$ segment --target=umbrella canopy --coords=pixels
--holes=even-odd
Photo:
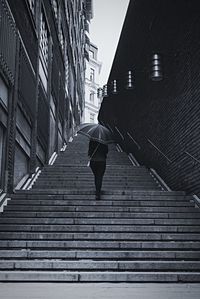
[[[77,133],[84,135],[91,139],[99,142],[103,144],[115,143],[113,142],[115,142],[113,138],[112,134],[110,130],[104,126],[100,124],[86,123],[82,124],[81,124]]]

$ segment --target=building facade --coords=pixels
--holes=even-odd
[[[41,167],[48,162],[53,153],[58,152],[63,145],[67,143],[76,126],[80,124],[83,113],[85,93],[85,78],[86,60],[89,56],[86,35],[92,13],[92,1],[84,0],[0,0],[0,183],[0,189],[9,192],[25,177],[34,173],[37,167]]]
[[[99,86],[99,78],[102,64],[98,59],[98,50],[97,46],[91,43],[90,42],[89,53],[89,60],[86,65],[86,72],[85,93],[85,103],[84,116],[83,121],[87,123],[98,123],[97,118],[99,110],[100,104],[100,98],[98,94]]]
[[[200,33],[199,2],[183,0],[136,0],[130,2],[112,67],[108,82],[109,98],[104,98],[99,116],[100,120],[110,125],[116,133],[117,137],[127,152],[133,152],[138,161],[148,167],[156,169],[159,174],[173,190],[184,190],[188,193],[194,193],[200,196],[200,182],[199,178],[200,162],[200,141],[199,137],[200,129],[200,74],[199,70],[200,52],[200,46],[199,37]],[[117,90],[113,93],[113,83],[115,79],[117,83]]]

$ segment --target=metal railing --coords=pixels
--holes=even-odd
[[[179,158],[182,156],[186,156],[192,159],[195,163],[200,164],[200,160],[196,158],[191,154],[187,151],[184,151],[180,152],[180,153],[179,157],[172,159],[171,159],[162,151],[149,139],[146,140],[152,145],[154,149],[158,152],[170,163],[175,163],[180,164],[180,162],[185,158]]]
[[[151,140],[147,137],[146,136],[146,140],[151,147],[157,152],[167,161],[168,165],[170,164],[174,164],[175,166],[179,168],[183,167],[183,161],[187,158],[188,158],[194,161],[193,167],[195,166],[199,167],[200,161],[200,159],[197,158],[193,155],[187,151],[183,151],[179,153],[178,157],[172,158],[170,157],[165,153]],[[131,133],[127,131],[124,135],[119,128],[120,127],[114,126],[114,130],[112,129],[112,132],[115,131],[120,137],[122,143],[126,143],[126,135],[127,135],[137,148],[139,150],[143,149],[140,145],[131,134]],[[155,175],[159,182],[164,188],[166,190],[171,191],[171,190],[166,184],[159,176],[158,174],[155,174],[155,170],[151,168],[150,170],[153,175]],[[136,164],[135,162],[133,164],[137,165],[141,165],[136,160]],[[111,128],[108,124],[105,125],[109,128]],[[135,161],[135,157],[134,156],[134,161]],[[129,159],[132,160],[133,162],[133,159]]]

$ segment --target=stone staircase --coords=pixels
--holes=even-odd
[[[104,178],[102,200],[95,201],[93,176],[90,169],[86,167],[87,159],[88,139],[82,136],[76,136],[65,152],[61,152],[53,165],[45,167],[31,190],[17,191],[11,197],[0,216],[0,281],[53,281],[76,282],[200,282],[200,210],[195,207],[191,197],[180,191],[174,192],[163,191],[159,185],[144,166],[133,166],[125,154],[117,151],[114,145],[109,146],[109,152],[106,172]]]

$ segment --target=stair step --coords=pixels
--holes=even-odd
[[[153,195],[149,194],[150,191],[146,191],[146,194],[144,193],[141,194],[141,191],[136,192],[132,192],[132,194],[128,193],[128,191],[124,192],[127,194],[120,194],[115,191],[115,194],[108,194],[108,192],[102,191],[101,200],[97,203],[101,203],[103,201],[108,201],[112,200],[112,202],[119,202],[117,201],[127,202],[128,206],[132,201],[153,201],[162,200],[163,202],[170,201],[177,202],[193,200],[191,196],[179,195],[171,195],[171,192],[165,192]],[[28,192],[25,190],[19,190],[23,192],[16,191],[16,194],[12,194],[8,197],[15,199],[24,199],[29,200],[36,199],[43,200],[41,199],[50,200],[50,199],[55,200],[59,199],[66,200],[70,199],[71,200],[89,200],[93,202],[97,202],[98,201],[94,201],[94,191],[82,192],[83,193],[77,192],[71,193],[69,189],[69,193],[59,194],[54,193],[54,194],[48,193],[44,194],[40,194],[33,192],[36,190],[29,190]]]
[[[200,240],[200,233],[191,232],[190,234],[182,232],[178,233],[174,232],[136,232],[132,233],[128,232],[124,232],[124,237],[122,232],[82,232],[76,233],[72,232],[64,233],[59,232],[57,233],[44,233],[30,232],[32,233],[24,232],[7,232],[5,236],[5,232],[1,232],[0,235],[1,242],[0,244],[0,248],[11,247],[38,247],[67,248],[135,248],[142,248],[140,247],[135,247],[135,241],[148,241],[155,241],[151,244],[148,242],[148,246],[151,248],[156,248],[156,241],[161,241],[160,245],[160,249],[165,249],[163,241],[171,241],[170,245],[176,247],[175,241],[186,241],[196,242]],[[197,245],[199,249],[199,244],[197,244]],[[192,246],[193,243],[189,244]]]
[[[155,178],[145,166],[133,166],[125,153],[117,152],[114,145],[109,145],[109,151],[106,170],[103,181],[103,189],[100,201],[95,200],[94,177],[90,168],[86,166],[88,159],[88,139],[83,136],[77,136],[72,143],[68,144],[66,151],[59,154],[53,165],[45,165],[31,190],[18,190],[14,194],[10,194],[4,212],[0,214],[0,281],[13,281],[104,282],[200,282],[200,210],[196,208],[193,198],[180,191],[164,191]]]
[[[68,249],[62,250],[64,248],[55,249],[57,248],[50,249],[52,248],[45,248],[45,250],[25,248],[19,250],[17,249],[5,249],[0,249],[0,257],[4,259],[21,259],[26,258],[29,260],[34,259],[60,259],[65,260],[67,259],[79,261],[80,260],[86,260],[90,259],[95,260],[111,260],[115,259],[122,260],[143,260],[147,261],[155,260],[177,261],[181,260],[181,261],[185,260],[192,261],[198,259],[200,255],[200,251],[185,251],[169,250],[165,251],[155,250],[139,250],[113,249],[109,250],[95,249],[96,250],[87,249],[87,252],[85,249],[71,250]]]
[[[181,191],[173,191],[167,192],[169,191],[153,190],[144,190],[146,191],[140,190],[141,191],[129,190],[125,191],[120,189],[115,191],[114,193],[110,190],[105,192],[106,196],[114,194],[115,196],[127,195],[136,197],[139,196],[145,197],[148,196],[159,196],[169,197],[174,196],[174,198],[182,196],[185,196],[185,192]],[[90,191],[84,190],[84,193],[82,190],[72,189],[68,189],[70,190],[65,190],[65,192],[61,193],[62,195],[66,194],[73,195],[94,195],[94,191]],[[32,195],[36,195],[41,193],[42,189],[37,189],[39,190],[16,190],[15,193],[17,195],[24,195],[22,194],[28,195],[28,197]],[[58,194],[54,191],[47,193],[49,197],[50,196],[56,194]]]
[[[46,218],[22,218],[24,217],[17,218],[12,217],[14,218],[9,217],[11,218],[0,218],[0,224],[24,224],[24,225],[28,224],[32,225],[33,224],[39,224],[37,225],[43,224],[52,225],[50,224],[58,225],[65,224],[63,225],[71,224],[83,225],[81,224],[99,225],[97,224],[106,225],[150,225],[154,224],[163,225],[171,225],[175,226],[180,225],[200,225],[200,219],[145,219],[124,219],[116,218],[112,219],[108,218],[93,218],[95,219],[87,218],[55,218],[57,219],[45,217]]]
[[[59,192],[65,192],[66,189],[75,188],[80,189],[84,191],[85,190],[93,191],[94,189],[94,187],[92,183],[91,184],[86,186],[86,185],[77,184],[69,185],[71,184],[60,185],[58,184],[57,186],[53,185],[41,185],[37,184],[33,185],[33,188],[36,189],[41,188],[44,190],[52,192],[51,191],[51,190]],[[123,186],[124,191],[128,191],[133,189],[136,190],[151,190],[160,189],[160,187],[153,183],[149,185],[144,185],[144,186],[139,184],[133,186],[127,185],[121,186],[120,184],[121,190]],[[109,186],[103,184],[103,188],[104,192],[106,192],[111,189]],[[119,185],[112,185],[112,189],[113,193],[118,189]]]
[[[35,206],[69,206],[77,207],[85,206],[83,207],[88,206],[88,207],[93,206],[97,207],[101,206],[105,207],[109,206],[114,207],[112,206],[127,207],[139,207],[137,206],[151,207],[194,207],[194,203],[184,200],[186,201],[180,201],[178,202],[174,201],[152,200],[153,201],[145,200],[120,201],[100,200],[102,201],[86,200],[71,200],[61,199],[63,200],[55,199],[50,199],[46,198],[48,199],[30,199],[26,200],[18,199],[12,199],[9,203],[10,207],[12,205],[20,205],[25,206],[23,205],[30,206],[28,205]]]
[[[111,271],[103,272],[90,272],[56,271],[1,271],[0,274],[0,281],[44,281],[75,282],[189,282],[200,282],[200,272],[193,273],[183,272],[135,272],[127,271],[122,273],[120,272],[109,272]]]
[[[32,205],[31,208],[32,211],[45,212],[96,212],[94,213],[102,212],[106,213],[113,212],[111,213],[119,212],[124,213],[128,212],[133,213],[139,212],[137,213],[146,213],[144,212],[153,213],[157,212],[160,213],[169,213],[174,212],[175,208],[166,206],[162,207],[158,206],[154,207],[150,206],[144,207],[146,206],[141,206],[137,207],[137,206],[132,207],[108,206],[70,206],[66,205],[64,206],[56,205],[52,206],[48,205]],[[30,211],[30,205],[9,205],[5,207],[5,211]],[[176,213],[181,213],[185,212],[190,213],[199,213],[199,217],[200,215],[200,210],[194,207],[176,207]]]
[[[106,225],[74,225],[76,224],[70,225],[41,225],[24,225],[17,224],[14,226],[11,224],[4,225],[0,224],[0,231],[13,231],[17,232],[19,231],[23,232],[27,231],[36,232],[53,232],[51,231],[58,232],[114,232],[124,232],[124,233],[128,232],[132,233],[137,232],[189,232],[200,232],[200,226],[190,225],[191,226],[181,225],[177,226],[165,225],[127,225],[115,225],[113,224],[109,226],[108,224]],[[0,238],[4,237],[1,232],[0,232]],[[8,232],[5,237],[9,235]]]
[[[5,239],[1,239],[0,248],[43,248],[46,250],[47,248],[54,249],[96,249],[130,249],[140,249],[142,255],[142,251],[146,249],[153,250],[162,250],[163,253],[167,250],[174,249],[182,251],[183,249],[192,252],[192,250],[200,250],[199,241],[194,241],[195,236],[198,235],[196,240],[200,240],[199,234],[194,234],[190,237],[193,241],[187,240],[186,242],[177,240],[184,240],[185,235],[171,234],[166,235],[166,240],[161,241],[162,235],[157,236],[152,234],[143,234],[143,240],[150,240],[146,242],[138,241],[136,240],[142,240],[142,234],[125,234],[124,239],[123,238],[123,234],[115,233],[102,233],[97,234],[93,233],[48,233],[21,233],[9,234],[8,232],[8,237],[1,235]]]
[[[47,183],[45,184],[52,183],[60,183],[65,184],[68,182],[73,182],[77,180],[78,182],[83,184],[86,183],[90,183],[92,180],[92,184],[94,179],[92,175],[87,177],[83,175],[82,177],[72,176],[71,174],[71,176],[67,178],[67,177],[64,178],[60,176],[54,177],[56,176],[46,177],[48,176],[42,177],[40,177],[40,183]],[[127,177],[123,179],[114,177],[109,177],[109,178],[105,176],[103,180],[103,182],[109,185],[112,184],[116,184],[137,183],[145,183],[143,184],[154,182],[153,178],[149,177],[145,178],[141,177]]]
[[[129,212],[119,212],[121,213],[116,212],[112,213],[113,212],[43,212],[33,212],[25,211],[27,212],[13,211],[9,211],[5,210],[1,217],[37,217],[42,218],[40,217],[57,218],[55,217],[62,218],[134,218],[138,219],[145,218],[151,219],[162,218],[160,219],[167,218],[172,218],[174,219],[179,218],[183,219],[185,218],[189,218],[193,219],[196,218],[200,219],[200,214],[198,210],[192,213],[184,212],[179,213],[175,212],[150,212],[152,213],[147,212],[141,213],[143,212],[135,212],[137,213]]]
[[[46,260],[33,260],[35,261],[27,260],[14,260],[10,261],[6,260],[0,260],[0,270],[6,270],[11,269],[15,270],[20,269],[20,271],[33,269],[32,270],[57,270],[62,269],[67,271],[72,270],[85,271],[94,271],[94,273],[99,270],[104,271],[117,271],[123,273],[123,271],[131,271],[135,272],[140,271],[147,271],[151,272],[158,271],[171,271],[169,270],[178,271],[182,270],[187,271],[196,271],[200,272],[200,261],[164,261],[146,261],[142,260],[136,261],[120,261],[116,260],[108,261],[103,260],[101,261],[94,261],[92,260],[84,261],[78,260],[80,261]]]

